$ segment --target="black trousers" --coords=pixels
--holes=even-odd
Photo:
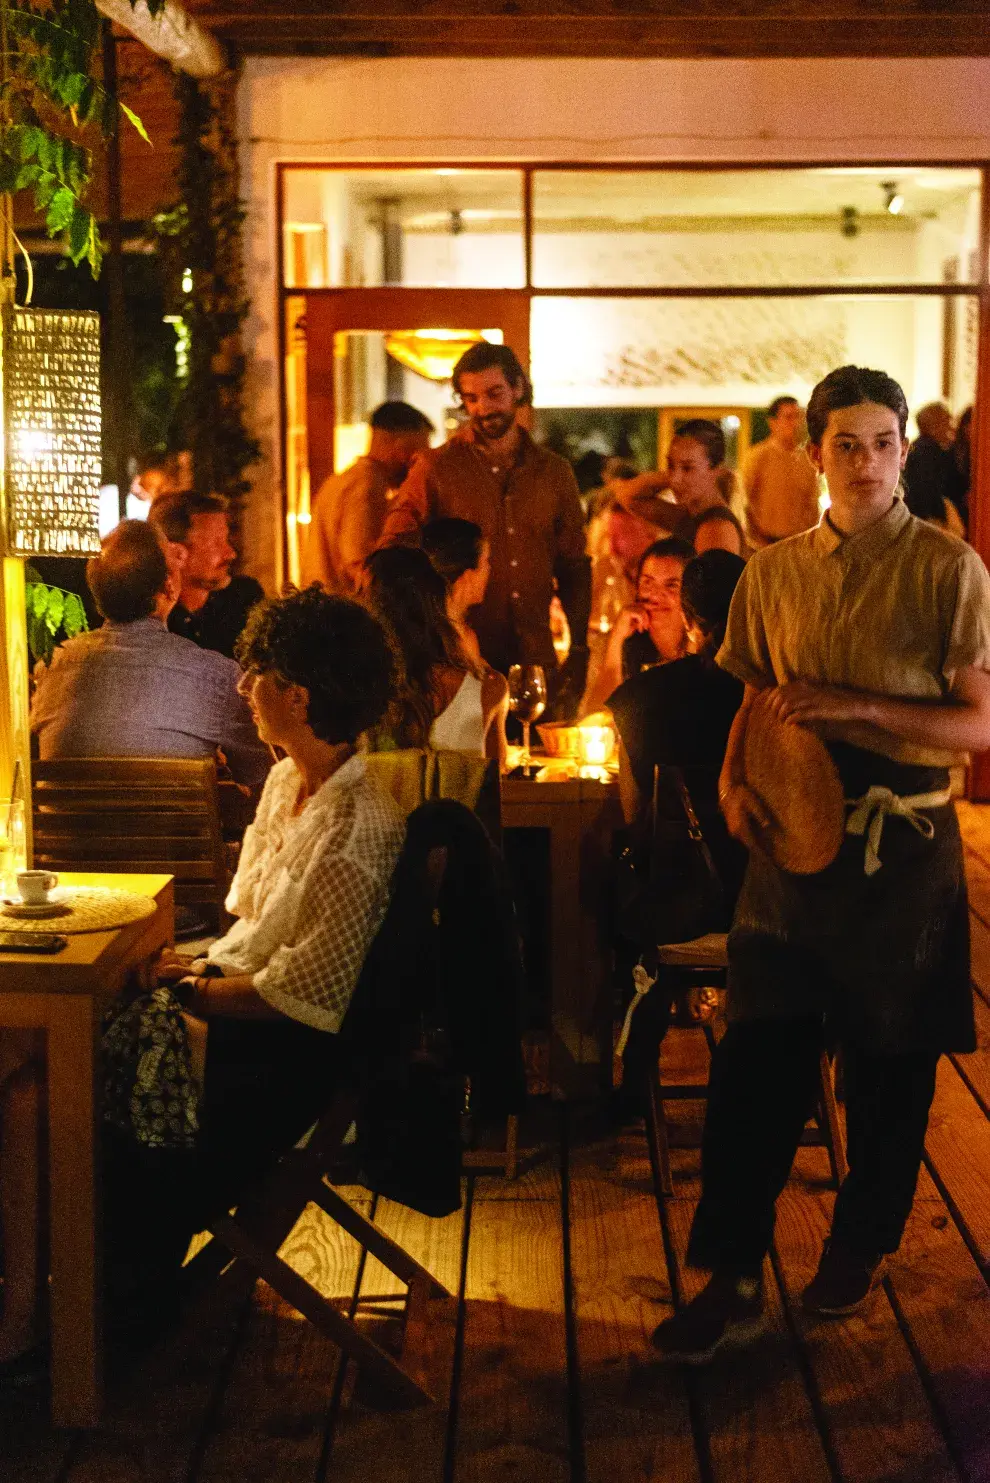
[[[773,1237],[776,1199],[785,1186],[807,1118],[815,1107],[820,1053],[825,1042],[824,1023],[817,1019],[747,1021],[731,1023],[713,1058],[702,1153],[703,1190],[691,1234],[688,1257],[692,1265],[744,1274],[758,1274]],[[849,1173],[837,1197],[831,1236],[869,1259],[897,1250],[912,1206],[935,1083],[938,1053],[879,1055],[845,1045],[843,1049]]]

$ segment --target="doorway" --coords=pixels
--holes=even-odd
[[[525,367],[529,361],[529,301],[526,294],[508,291],[378,289],[294,294],[286,299],[286,485],[288,512],[288,563],[290,580],[298,581],[300,554],[310,516],[310,504],[326,477],[347,467],[367,450],[370,413],[384,400],[404,400],[421,410],[434,425],[434,443],[444,442],[458,423],[449,375],[461,354],[473,343],[483,340],[510,345]]]

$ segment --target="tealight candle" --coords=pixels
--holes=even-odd
[[[601,780],[605,777],[603,770],[610,758],[615,744],[615,733],[611,725],[590,725],[584,724],[579,727],[579,745],[582,777]]]

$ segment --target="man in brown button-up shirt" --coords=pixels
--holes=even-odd
[[[573,645],[565,679],[567,692],[580,695],[587,658],[586,635],[590,604],[590,569],[576,479],[567,460],[537,445],[518,422],[518,413],[528,398],[528,381],[511,349],[485,342],[472,347],[459,361],[451,379],[471,420],[446,445],[419,458],[391,504],[382,537],[384,545],[414,538],[428,518],[452,515],[478,523],[491,547],[491,574],[485,600],[470,618],[486,661],[504,674],[512,663],[541,663],[552,677],[557,666],[548,619],[555,584],[568,619]]]

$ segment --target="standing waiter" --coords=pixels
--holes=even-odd
[[[895,493],[906,455],[907,404],[899,384],[881,372],[846,365],[819,382],[808,405],[809,455],[828,483],[832,506],[817,527],[755,553],[736,590],[718,663],[747,687],[727,748],[719,792],[727,825],[752,850],[729,941],[728,1028],[713,1059],[703,1147],[703,1189],[690,1240],[689,1261],[714,1272],[705,1290],[654,1334],[654,1344],[667,1358],[698,1363],[753,1336],[762,1321],[762,1266],[773,1235],[775,1208],[815,1098],[821,1049],[837,1042],[844,1057],[849,1163],[817,1274],[803,1295],[806,1309],[839,1317],[863,1305],[879,1278],[883,1258],[898,1247],[911,1209],[940,1054],[975,1049],[966,898],[959,829],[950,798],[948,768],[990,745],[990,578],[977,552],[913,516]],[[844,840],[832,864],[807,876],[782,869],[760,847],[769,821],[762,801],[746,783],[747,728],[763,724],[754,702],[763,690],[778,722],[814,728],[830,751],[848,803]]]
[[[451,379],[469,420],[443,447],[419,458],[391,504],[382,539],[384,545],[413,539],[427,520],[440,516],[462,518],[480,526],[491,551],[491,575],[484,601],[471,617],[484,659],[504,674],[513,663],[542,664],[551,679],[557,668],[548,615],[555,586],[569,624],[573,646],[558,685],[558,707],[576,703],[582,693],[587,662],[586,636],[590,606],[590,562],[587,556],[578,487],[568,461],[536,444],[518,420],[530,397],[529,381],[511,348],[482,341],[469,349],[456,365]]]

